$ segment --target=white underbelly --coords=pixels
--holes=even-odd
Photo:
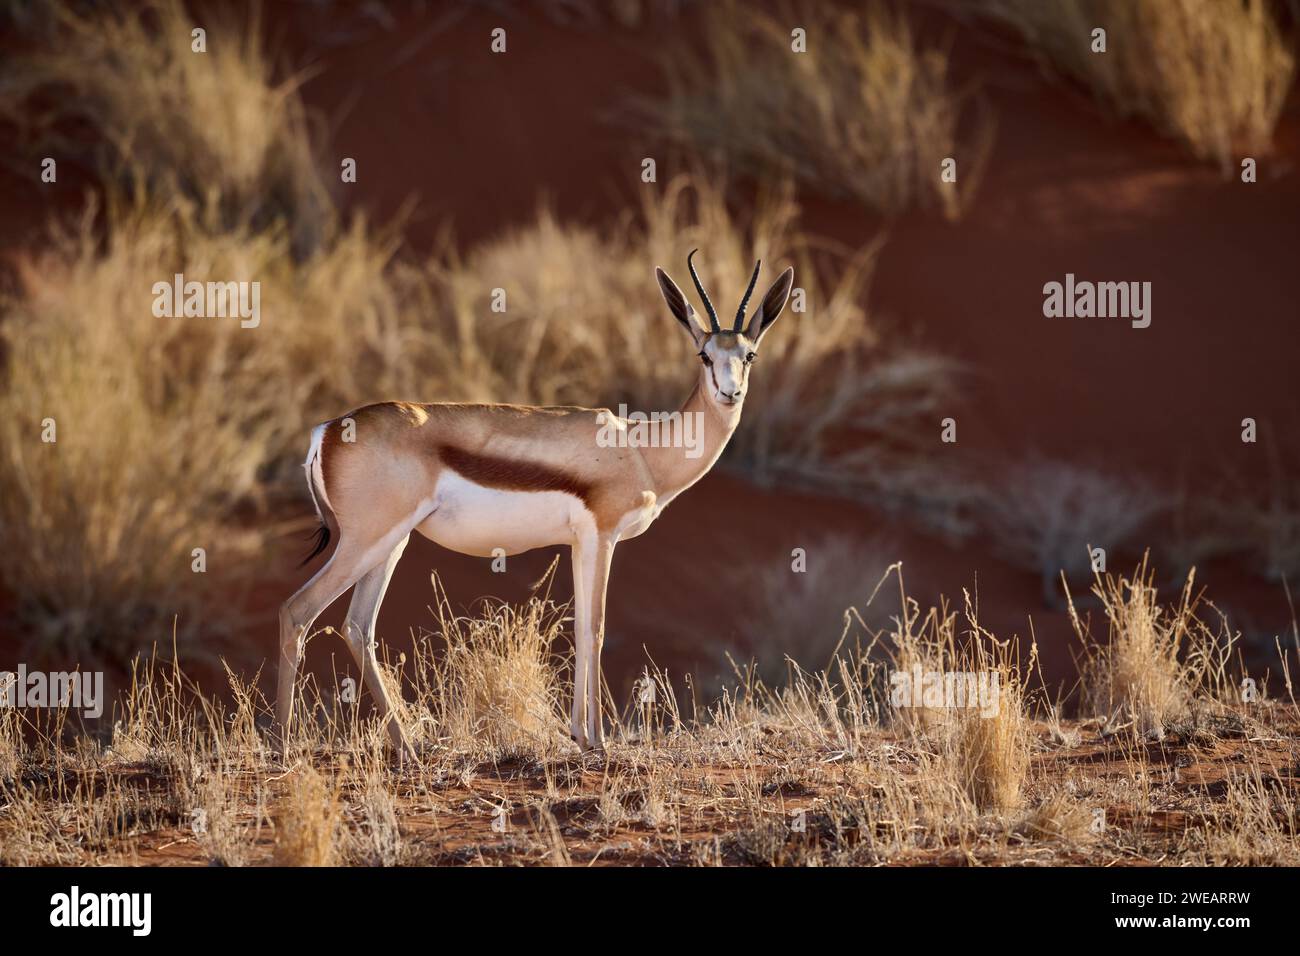
[[[576,529],[582,529],[593,521],[580,498],[560,491],[530,492],[502,490],[479,485],[447,469],[439,478],[433,496],[433,511],[415,530],[446,548],[469,555],[489,557],[502,552],[511,555],[536,548],[573,543]]]

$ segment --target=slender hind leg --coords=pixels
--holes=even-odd
[[[345,623],[345,638],[374,700],[381,719],[386,719],[387,728],[394,745],[403,757],[412,756],[413,752],[408,743],[378,667],[375,635],[378,613],[393,572],[409,541],[409,535],[399,541],[384,563],[367,572],[355,587]]]
[[[379,564],[410,531],[410,527],[402,526],[368,548],[361,547],[341,539],[337,549],[321,570],[280,607],[280,652],[275,730],[272,744],[282,753],[286,745],[290,729],[295,683],[308,631],[320,613],[367,572]]]
[[[570,735],[582,750],[587,748],[586,721],[587,684],[589,667],[589,602],[586,596],[591,558],[590,549],[575,542],[571,549],[574,596],[574,633],[575,651],[573,700],[571,714]]]

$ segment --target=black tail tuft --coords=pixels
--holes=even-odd
[[[327,525],[322,523],[313,535],[317,538],[314,548],[299,565],[299,567],[305,566],[314,558],[328,547],[331,537],[331,533]]]

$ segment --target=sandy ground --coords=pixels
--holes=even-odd
[[[866,751],[853,755],[831,749],[789,753],[774,736],[771,747],[732,761],[716,755],[706,761],[672,759],[673,740],[659,740],[661,762],[647,767],[645,751],[619,746],[606,753],[546,760],[524,757],[466,763],[451,772],[396,771],[387,782],[402,835],[395,862],[410,865],[749,865],[818,863],[892,865],[1151,865],[1183,859],[1232,820],[1230,781],[1256,777],[1283,802],[1297,792],[1294,735],[1260,734],[1249,722],[1206,735],[1193,733],[1135,747],[1126,735],[1103,737],[1095,724],[1065,723],[1066,741],[1045,724],[1034,724],[1029,800],[1021,811],[989,816],[976,825],[952,821],[951,829],[913,823],[923,840],[871,803],[872,781],[886,768],[903,788],[917,782],[920,741],[879,731]],[[177,809],[171,776],[148,764],[111,763],[102,769],[66,773],[60,786],[112,793],[126,817],[102,846],[84,847],[108,865],[212,866],[212,840],[195,833],[189,813]],[[229,822],[243,830],[241,864],[258,865],[275,861],[275,829],[252,796],[254,775],[267,772],[249,770],[245,788],[232,796]],[[339,795],[340,826],[355,834],[361,826],[362,795],[346,787]],[[1074,808],[1068,818],[1031,810],[1035,801],[1064,787]],[[347,756],[322,750],[311,759],[318,768],[337,767]],[[270,816],[278,814],[276,799],[291,771],[272,775]]]

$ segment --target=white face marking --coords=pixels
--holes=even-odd
[[[510,555],[541,547],[573,543],[576,529],[594,528],[594,521],[581,500],[575,496],[559,491],[527,492],[496,489],[477,484],[448,469],[439,476],[433,498],[433,513],[416,528],[420,533],[448,549],[473,556],[490,557],[497,548]]]
[[[711,397],[722,406],[739,405],[743,400],[747,387],[748,376],[751,365],[749,357],[755,354],[756,346],[742,334],[721,333],[712,335],[705,343],[702,349],[704,366],[702,376]]]

